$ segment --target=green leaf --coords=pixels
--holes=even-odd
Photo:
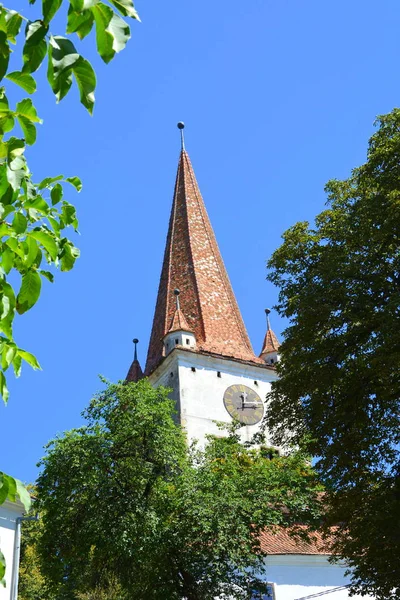
[[[14,126],[14,117],[12,111],[10,111],[9,106],[8,100],[4,92],[4,87],[0,91],[0,133],[6,133],[12,130]],[[6,144],[3,145],[6,146]]]
[[[9,162],[12,162],[15,158],[20,156],[23,155],[25,149],[25,145],[24,140],[18,138],[12,137],[8,140],[8,158]]]
[[[38,246],[36,240],[35,240],[29,235],[28,235],[25,242],[27,250],[27,251],[24,262],[25,266],[29,268],[33,265],[37,257],[38,251]]]
[[[79,257],[80,253],[79,249],[74,246],[71,242],[66,241],[63,247],[63,250],[61,256],[61,271],[68,271],[72,269],[77,258]]]
[[[78,192],[80,192],[82,188],[82,183],[79,177],[75,176],[71,177],[69,177],[65,180],[74,186]]]
[[[63,196],[63,189],[62,187],[58,182],[52,189],[50,194],[53,206],[59,202],[60,202]]]
[[[7,179],[14,191],[18,191],[20,189],[22,181],[26,174],[26,162],[24,157],[16,157],[12,162],[7,165]]]
[[[52,177],[48,177],[42,180],[38,187],[39,190],[44,189],[45,187],[49,187],[52,183],[65,179],[63,175],[58,175],[60,176]]]
[[[11,502],[15,502],[16,500],[17,488],[17,484],[16,480],[12,477],[4,474],[4,475],[8,480],[8,498]]]
[[[31,98],[26,98],[16,104],[16,113],[17,117],[22,116],[30,120],[31,122],[42,123],[42,120],[38,117],[36,109],[32,102]]]
[[[32,123],[42,123],[41,119],[38,117],[35,106],[33,104],[31,98],[27,98],[17,103],[16,110],[15,114],[16,114],[18,121],[25,135],[26,143],[30,145],[34,144],[36,137],[36,128]]]
[[[17,494],[18,494],[20,500],[24,506],[26,512],[30,511],[31,505],[31,498],[29,493],[27,489],[23,483],[20,480],[16,479]]]
[[[81,102],[87,109],[90,114],[92,114],[95,100],[94,92],[96,85],[96,78],[95,73],[90,63],[82,57],[79,57],[79,60],[74,65],[73,72],[77,82],[80,93],[80,98]]]
[[[77,229],[78,225],[78,221],[76,217],[76,208],[72,205],[68,203],[64,202],[62,209],[62,219],[64,223],[66,226],[71,225],[76,229]]]
[[[68,92],[72,84],[72,65],[78,60],[79,55],[71,41],[60,36],[55,37],[51,36],[48,48],[48,65],[47,78],[58,102],[62,100]]]
[[[48,25],[46,25],[40,20],[29,22],[26,28],[25,36],[25,44],[23,50],[23,57],[24,65],[22,71],[30,73],[34,72],[38,69],[46,55],[47,49],[47,44],[44,38],[48,31]]]
[[[1,254],[2,266],[5,272],[8,274],[13,266],[14,262],[14,254],[12,250],[8,247],[6,247],[2,250]]]
[[[71,41],[69,39],[59,36],[51,36],[49,46],[49,56],[47,77],[58,102],[67,94],[72,84],[72,74],[74,75],[80,92],[80,98],[81,102],[88,110],[91,115],[94,103],[94,91],[96,84],[96,79],[94,71],[89,62],[79,55]]]
[[[23,88],[27,93],[31,94],[36,91],[36,82],[34,78],[29,73],[25,73],[20,71],[15,71],[6,75],[6,78]]]
[[[75,11],[73,6],[71,2],[68,12],[67,34],[76,33],[81,40],[88,35],[92,29],[94,21],[94,16],[90,10],[78,11],[80,12]]]
[[[7,36],[10,42],[16,44],[16,38],[20,30],[22,22],[22,16],[15,11],[9,10],[6,15],[7,31]]]
[[[10,301],[8,297],[9,296],[3,295],[1,297],[0,307],[1,313],[1,319],[4,319],[10,312]]]
[[[13,365],[14,373],[16,378],[20,377],[22,365],[22,361],[21,357],[17,354],[16,355],[14,358],[12,365]]]
[[[62,0],[43,0],[42,4],[42,8],[44,20],[45,23],[49,24],[51,20],[52,20],[59,9],[62,3]]]
[[[12,226],[15,232],[18,234],[24,233],[27,227],[27,219],[22,213],[19,212],[15,213],[14,218],[12,222]]]
[[[60,230],[64,228],[57,220],[49,216],[48,215],[48,220],[51,226],[56,233],[57,236],[59,237]]]
[[[41,368],[39,363],[34,355],[24,350],[20,349],[17,350],[18,355],[34,369],[37,370],[41,370]]]
[[[0,320],[0,331],[4,333],[7,337],[12,338],[13,334],[12,328],[14,316],[14,312],[10,312],[6,317]]]
[[[8,498],[9,482],[8,476],[5,475],[5,473],[0,472],[0,505],[4,503],[7,499]]]
[[[133,0],[111,0],[111,2],[123,16],[128,16],[140,21],[140,19],[132,1]]]
[[[27,208],[33,209],[44,214],[45,215],[47,215],[49,211],[49,206],[42,196],[39,196],[33,200],[28,201],[24,202],[24,208],[29,209]]]
[[[35,143],[37,134],[35,125],[30,121],[26,118],[22,116],[18,116],[18,121],[23,132],[25,140],[28,145],[32,145]]]
[[[4,344],[2,352],[1,363],[1,367],[3,371],[6,371],[12,362],[17,352],[17,348],[16,348],[15,344]]]
[[[128,26],[111,8],[100,2],[92,9],[96,24],[96,38],[98,51],[103,60],[107,63],[111,61],[115,54],[123,49],[130,37],[130,31]]]
[[[13,310],[15,305],[15,298],[14,293],[10,294],[8,288],[12,288],[8,283],[6,284],[3,283],[3,289],[1,294],[0,307],[0,311],[1,315],[0,318],[2,319],[6,318],[9,314],[13,314]]]
[[[37,271],[29,270],[22,276],[22,282],[20,290],[17,297],[17,303],[16,307],[19,314],[22,314],[32,308],[39,298],[41,289],[41,279]]]
[[[17,239],[13,238],[9,238],[6,242],[6,243],[14,252],[15,253],[23,259],[25,255],[25,254],[20,244]]]
[[[40,243],[47,251],[50,255],[53,261],[57,259],[58,253],[58,246],[56,242],[53,238],[51,234],[41,230],[35,231],[30,232],[28,235]]]
[[[1,370],[0,373],[0,394],[2,397],[5,404],[7,404],[7,403],[9,396],[9,391],[6,384],[6,379],[4,374]]]
[[[3,281],[2,284],[2,304],[3,310],[2,319],[3,319],[10,314],[13,318],[13,311],[15,307],[15,296],[13,287],[7,282]]]
[[[7,71],[9,60],[10,50],[7,39],[7,35],[5,31],[0,31],[0,81],[4,77]]]
[[[6,563],[4,555],[0,549],[0,585],[3,585],[3,587],[6,587],[5,573],[6,569]]]
[[[40,270],[40,274],[52,283],[54,282],[54,276],[51,272],[43,270]]]

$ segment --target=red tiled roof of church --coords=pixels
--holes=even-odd
[[[332,554],[329,549],[329,541],[325,540],[320,532],[316,531],[311,533],[308,541],[297,536],[293,537],[289,528],[279,527],[275,531],[269,530],[264,531],[260,534],[261,552],[271,555],[281,555],[285,554],[300,555],[328,555]],[[305,526],[297,526],[296,531],[305,531]]]
[[[174,317],[175,303],[173,291],[176,287],[180,290],[180,304],[190,330],[194,333],[198,350],[257,363],[263,363],[254,353],[233,292],[193,170],[188,154],[183,147],[180,155],[169,227],[146,365],[145,374],[150,374],[158,365],[164,356],[163,339]]]

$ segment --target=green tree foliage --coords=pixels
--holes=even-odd
[[[42,527],[42,522],[40,518],[37,520],[22,521],[20,562],[19,575],[18,600],[53,600],[52,596],[49,592],[46,580],[41,571],[40,563],[40,559],[37,548],[37,542],[39,538]],[[33,501],[29,516],[37,516],[35,504]],[[34,486],[28,485],[28,491],[34,495],[36,492]]]
[[[377,130],[370,140],[367,161],[344,181],[333,180],[327,184],[328,208],[318,216],[313,227],[299,222],[284,234],[284,242],[271,258],[269,279],[280,288],[278,311],[290,320],[281,349],[281,361],[278,367],[279,379],[273,386],[267,420],[270,427],[274,427],[276,439],[282,441],[291,434],[297,442],[305,440],[307,450],[319,458],[317,468],[332,492],[328,521],[340,524],[336,539],[336,550],[353,568],[354,589],[370,592],[380,599],[400,598],[400,445],[400,109],[377,119]]]
[[[240,444],[238,436],[232,431],[228,437],[210,438],[205,450],[187,446],[184,431],[176,424],[173,404],[164,388],[153,389],[146,379],[138,383],[109,385],[106,390],[94,398],[84,414],[88,425],[57,438],[48,445],[38,482],[38,505],[43,516],[43,531],[39,541],[43,572],[50,583],[57,599],[93,598],[93,590],[108,589],[110,572],[129,597],[136,600],[167,599],[210,600],[219,595],[234,598],[247,598],[250,589],[262,590],[263,555],[259,541],[259,531],[276,526],[317,521],[320,508],[316,494],[320,487],[309,464],[301,454],[270,459],[271,453],[264,449],[249,449]]]

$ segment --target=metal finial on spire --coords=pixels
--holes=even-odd
[[[183,131],[185,127],[185,124],[182,122],[178,122],[177,126],[180,131],[181,137],[181,149],[184,150],[185,150],[184,136],[184,132]]]
[[[271,313],[271,309],[267,308],[265,310],[267,321],[267,330],[270,330],[270,323],[269,314]]]
[[[180,310],[180,305],[179,298],[180,290],[176,288],[175,290],[174,288],[174,293],[176,300],[176,310]]]
[[[132,340],[134,344],[134,361],[137,361],[137,345],[139,342],[140,341],[136,338],[135,338]]]

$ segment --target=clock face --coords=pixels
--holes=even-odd
[[[264,408],[262,400],[256,392],[247,386],[237,384],[239,385],[233,385],[227,388],[224,394],[224,404],[226,409],[230,415],[244,425],[253,425],[257,423],[262,419],[264,412]]]

